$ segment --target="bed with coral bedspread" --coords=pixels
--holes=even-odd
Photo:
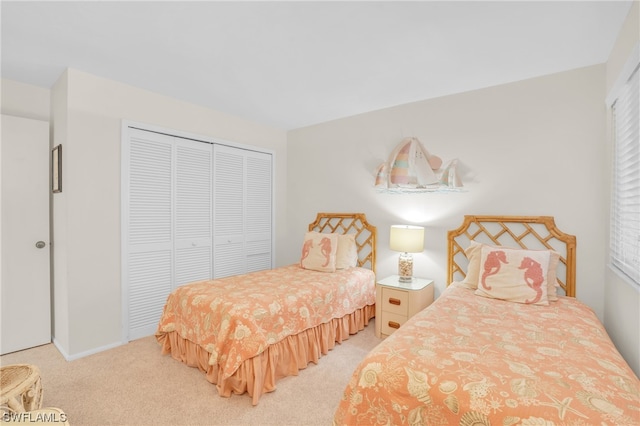
[[[615,348],[601,323],[591,309],[574,298],[575,237],[558,232],[551,217],[509,217],[467,216],[459,229],[449,232],[449,278],[455,280],[432,305],[417,314],[368,354],[353,374],[334,417],[334,424],[535,425],[541,424],[592,425],[640,425],[640,382]],[[513,287],[497,299],[492,291],[501,291],[495,264],[487,260],[492,252],[503,251],[507,254],[504,260],[515,265],[511,273],[523,266],[524,257],[548,256],[547,249],[555,256],[557,277],[546,275],[542,286],[525,285],[520,298],[511,299]],[[539,261],[545,274],[554,268]],[[477,250],[476,240],[482,240],[483,250]],[[503,250],[504,246],[517,247],[520,251]],[[527,282],[527,268],[521,268],[522,275]],[[534,302],[540,292],[544,295]]]
[[[264,393],[275,390],[277,378],[296,374],[311,362],[315,363],[338,343],[363,329],[375,314],[375,248],[376,228],[366,222],[365,214],[319,213],[315,222],[310,225],[304,242],[315,238],[323,243],[315,252],[321,261],[316,271],[303,257],[309,253],[309,245],[304,245],[301,263],[264,271],[188,284],[175,289],[167,299],[156,335],[163,354],[170,353],[173,358],[205,372],[207,380],[216,385],[219,394],[226,397],[246,392],[252,397],[254,406]],[[325,262],[340,260],[336,235],[346,235],[351,243],[351,264],[328,268]]]

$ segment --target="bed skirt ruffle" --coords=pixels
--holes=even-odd
[[[210,354],[203,348],[173,332],[157,334],[156,337],[162,348],[162,354],[171,354],[172,358],[205,372],[207,380],[215,385],[220,396],[230,397],[231,393],[238,394],[248,393],[252,398],[252,402],[255,406],[263,394],[276,390],[276,380],[286,376],[297,375],[299,370],[304,369],[311,362],[318,364],[319,358],[351,335],[361,331],[375,315],[375,305],[368,305],[351,314],[324,323],[287,338],[269,347],[259,355],[244,361],[232,376],[224,379],[221,367],[209,365]]]

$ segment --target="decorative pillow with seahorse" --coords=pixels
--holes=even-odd
[[[502,249],[503,247],[499,246],[494,246],[481,243],[475,241],[471,241],[467,249],[465,249],[465,254],[468,259],[468,264],[465,278],[460,284],[471,289],[477,289],[480,281],[481,273],[481,252],[483,247],[488,247],[492,249]],[[557,290],[560,286],[557,279],[556,271],[558,267],[560,259],[560,253],[553,250],[528,250],[534,252],[543,251],[549,253],[549,260],[547,280],[547,298],[549,302],[558,301]],[[527,249],[504,247],[509,250],[527,250]]]
[[[306,233],[302,249],[300,264],[301,268],[324,272],[335,272],[336,268],[336,255],[338,243],[338,235],[330,233],[321,233],[313,231]]]
[[[474,294],[481,296],[521,303],[545,305],[549,305],[548,296],[547,279],[550,260],[550,251],[524,250],[483,246],[481,251],[478,287]]]

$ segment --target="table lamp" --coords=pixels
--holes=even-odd
[[[402,252],[399,257],[398,272],[400,282],[412,282],[413,268],[413,258],[411,253],[418,253],[424,251],[424,227],[408,225],[392,225],[390,232],[390,246],[391,250]]]

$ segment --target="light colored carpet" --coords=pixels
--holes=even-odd
[[[312,363],[297,376],[287,377],[278,381],[276,391],[263,395],[257,406],[252,406],[250,397],[246,394],[223,398],[218,395],[215,386],[208,382],[202,372],[174,360],[168,355],[161,355],[160,348],[153,336],[133,341],[126,345],[73,361],[67,362],[52,344],[0,356],[0,365],[24,363],[37,365],[40,369],[43,387],[43,406],[59,407],[65,411],[72,426],[83,425],[330,425],[343,391],[353,371],[366,354],[381,341],[375,337],[375,325],[373,319],[365,329],[337,346],[319,361],[318,365]]]

